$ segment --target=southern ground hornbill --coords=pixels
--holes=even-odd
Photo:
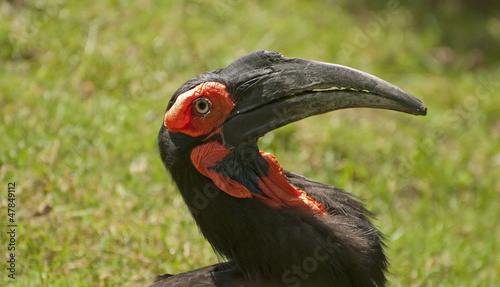
[[[303,118],[340,109],[359,107],[387,109],[418,115],[425,115],[427,109],[419,100],[408,93],[376,77],[347,67],[297,58],[287,58],[276,52],[258,51],[238,59],[225,68],[204,73],[188,81],[175,92],[168,105],[158,139],[161,158],[177,185],[190,211],[201,231],[217,253],[228,259],[227,262],[176,275],[163,275],[153,286],[385,286],[387,263],[383,248],[382,235],[369,220],[370,212],[349,193],[282,169],[273,155],[259,150],[257,143],[259,137],[272,130]]]

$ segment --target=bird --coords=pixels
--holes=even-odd
[[[159,152],[165,168],[169,172],[200,231],[223,262],[175,275],[167,274],[159,277],[152,287],[173,286],[289,286],[297,287],[346,286],[386,286],[388,265],[383,234],[371,222],[373,215],[358,197],[341,189],[320,183],[284,169],[272,154],[259,150],[258,139],[270,131],[308,117],[346,108],[372,108],[392,110],[414,115],[427,115],[427,107],[417,98],[397,87],[375,76],[344,66],[299,58],[288,58],[277,52],[261,50],[240,57],[225,68],[208,71],[187,81],[174,93],[167,106],[158,137]]]

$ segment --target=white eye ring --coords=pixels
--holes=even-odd
[[[201,97],[193,101],[194,107],[195,112],[201,115],[206,115],[211,111],[211,107],[212,107],[210,102],[208,99]]]

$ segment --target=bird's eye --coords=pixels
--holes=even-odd
[[[199,98],[195,100],[193,104],[194,104],[194,109],[196,112],[197,113],[201,115],[205,115],[209,113],[211,109],[211,104],[209,100],[205,98]]]

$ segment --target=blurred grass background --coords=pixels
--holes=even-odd
[[[200,73],[225,66],[242,55],[259,49],[276,50],[289,57],[299,57],[352,66],[378,76],[420,97],[429,109],[428,117],[415,117],[388,111],[362,109],[340,111],[310,119],[277,130],[260,140],[260,149],[273,152],[285,168],[352,192],[364,199],[377,218],[377,225],[387,236],[391,286],[492,286],[500,281],[499,241],[500,229],[500,5],[494,1],[427,1],[366,3],[359,1],[256,1],[226,0],[204,1],[104,0],[100,1],[34,0],[0,1],[0,95],[1,123],[0,178],[6,192],[8,182],[16,181],[17,259],[16,281],[6,278],[7,236],[1,235],[2,268],[0,286],[146,286],[159,274],[176,273],[214,263],[218,260],[200,234],[158,157],[156,138],[169,97],[183,82]],[[7,192],[1,198],[2,224],[7,225]]]

